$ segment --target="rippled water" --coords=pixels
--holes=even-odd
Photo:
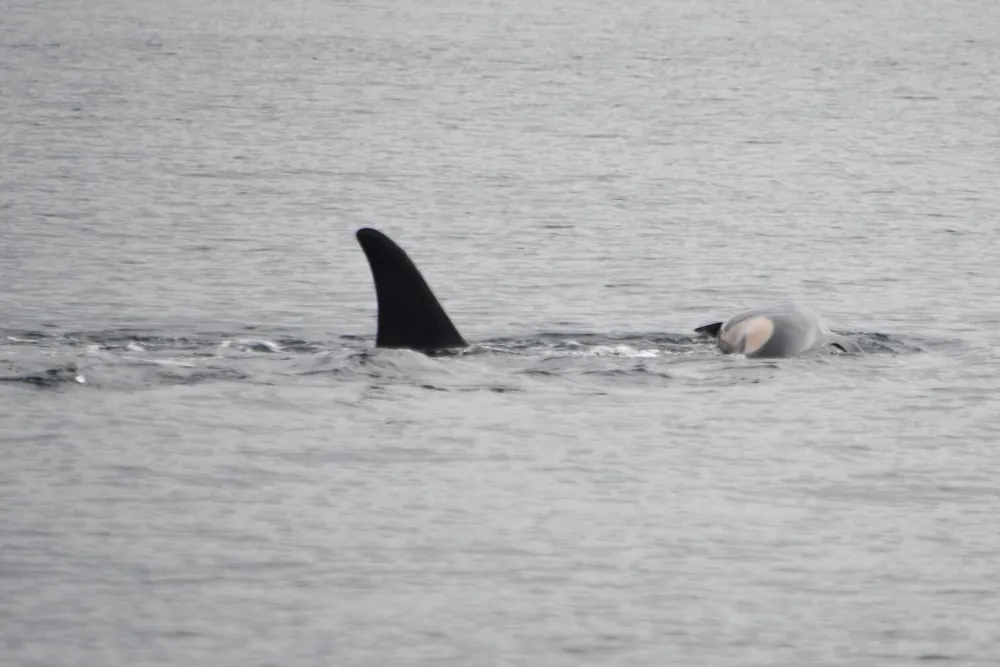
[[[0,654],[9,665],[912,665],[929,661],[994,666],[1000,658],[999,455],[1000,238],[1000,5],[992,2],[661,2],[605,3],[247,2],[0,2],[0,421],[6,453],[0,475]],[[375,304],[370,274],[352,233],[362,225],[382,229],[409,251],[472,348],[439,357],[373,349]],[[692,329],[739,310],[789,300],[808,304],[867,353],[760,362],[721,355]]]

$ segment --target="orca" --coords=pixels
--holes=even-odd
[[[377,306],[377,323],[376,348],[403,348],[428,353],[451,348],[466,348],[468,344],[452,322],[415,265],[402,248],[384,234],[372,228],[362,228],[355,233],[369,264],[376,292]]]
[[[851,354],[858,354],[863,351],[857,343],[826,328],[820,317],[810,310],[790,304],[775,307],[750,310],[737,314],[723,322],[715,322],[696,328],[694,332],[716,338],[722,351],[728,354],[741,354],[751,358],[777,358],[797,356],[811,351],[832,348]]]
[[[371,228],[360,228],[355,235],[369,263],[377,296],[377,323],[376,348],[402,348],[427,353],[450,349],[467,348],[468,344],[455,326],[415,265],[403,249],[383,233]],[[862,353],[861,348],[854,341],[830,331],[812,311],[792,305],[742,312],[723,322],[716,322],[696,328],[697,333],[716,338],[723,352],[743,354],[748,357],[790,357],[814,350],[832,347],[851,354]]]

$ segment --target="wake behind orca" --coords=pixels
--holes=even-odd
[[[369,263],[375,287],[378,306],[376,348],[403,348],[428,353],[439,350],[464,348],[469,346],[452,322],[415,265],[403,249],[383,233],[371,228],[361,228],[355,235]],[[715,322],[695,329],[697,333],[716,338],[722,352],[762,358],[792,357],[814,350],[832,348],[854,354],[863,352],[858,344],[827,329],[817,315],[805,309],[794,306],[781,306],[774,308],[753,310],[738,314],[723,322]]]

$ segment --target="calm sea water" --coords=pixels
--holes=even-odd
[[[702,2],[460,2],[8,0],[0,2],[0,528],[0,663],[7,665],[714,665],[996,665],[1000,659],[1000,453],[1000,213],[1000,4],[989,0]],[[373,349],[375,303],[369,270],[352,233],[361,226],[379,227],[408,250],[473,348],[444,358]],[[868,352],[766,362],[721,356],[691,330],[745,308],[792,300],[809,305]]]

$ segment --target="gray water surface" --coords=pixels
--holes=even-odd
[[[0,502],[0,663],[20,666],[89,665],[714,665],[996,665],[1000,660],[1000,455],[1000,268],[1000,4],[991,1],[827,2],[432,2],[0,1]],[[363,225],[382,229],[408,250],[473,348],[444,357],[374,349],[375,301],[370,272],[352,234]],[[721,355],[692,329],[748,308],[789,300],[809,305],[867,352],[765,362]]]

